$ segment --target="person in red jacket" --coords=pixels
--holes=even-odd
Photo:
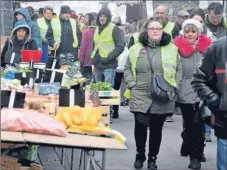
[[[82,64],[83,71],[82,71],[84,76],[91,81],[92,77],[92,70],[91,61],[90,57],[92,52],[93,46],[93,40],[94,34],[96,27],[96,22],[94,19],[91,23],[91,25],[83,32],[82,37],[81,45],[79,55],[79,60],[80,60]]]

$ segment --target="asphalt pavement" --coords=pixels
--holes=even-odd
[[[180,156],[180,148],[182,140],[180,135],[182,128],[182,120],[181,115],[173,115],[174,122],[171,123],[165,122],[163,130],[163,136],[160,150],[157,161],[158,170],[188,170],[189,158]],[[134,122],[133,115],[129,111],[129,107],[120,107],[120,119],[114,120],[111,128],[119,131],[127,138],[126,145],[128,149],[124,151],[120,150],[108,150],[107,155],[106,170],[133,170],[134,168],[133,164],[134,162],[136,151],[135,147],[134,134]],[[40,147],[39,151],[40,159],[44,166],[44,170],[63,170],[63,166],[59,163],[59,157],[61,150],[62,149],[58,149],[59,156],[54,151],[53,148],[47,147]],[[202,164],[202,170],[216,170],[216,145],[217,141],[213,134],[212,130],[212,142],[206,144],[205,151],[205,155],[208,161]],[[66,148],[66,155],[65,159],[64,168],[67,170],[69,169],[68,163],[70,162],[70,156],[71,150]],[[80,150],[75,150],[74,170],[78,170],[79,158],[80,154]],[[96,152],[97,160],[101,162],[101,158],[100,153]],[[147,170],[147,164],[146,161],[142,170]]]

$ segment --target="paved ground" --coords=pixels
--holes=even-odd
[[[174,115],[174,123],[165,123],[163,131],[163,137],[160,152],[158,156],[157,164],[160,170],[186,170],[189,162],[189,158],[185,158],[180,156],[179,152],[181,143],[180,133],[182,129],[181,124],[181,116],[177,115]],[[130,170],[134,169],[133,164],[135,156],[135,147],[133,129],[134,128],[133,117],[129,112],[127,107],[125,107],[120,109],[120,119],[113,122],[112,128],[118,130],[128,138],[126,144],[128,149],[124,151],[107,151],[107,170]],[[63,168],[59,162],[57,155],[54,152],[52,148],[45,147],[41,147],[39,151],[41,159],[44,165],[44,170],[62,170]],[[215,170],[216,152],[216,138],[212,135],[213,143],[207,143],[205,150],[205,154],[208,162],[202,164],[202,170]],[[76,149],[75,158],[74,170],[78,170],[79,157],[80,151]],[[71,150],[67,150],[66,156],[65,167],[67,169],[69,169],[67,161],[70,161],[70,156]],[[97,154],[98,160],[101,160],[98,152]],[[142,170],[146,170],[146,163]],[[57,150],[60,152],[60,149]]]

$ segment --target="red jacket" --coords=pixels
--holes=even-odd
[[[87,30],[83,32],[82,36],[81,47],[80,45],[79,59],[83,64],[83,66],[91,66],[91,61],[90,57],[92,52],[93,46],[93,41],[94,33],[92,29],[93,28],[88,28]]]

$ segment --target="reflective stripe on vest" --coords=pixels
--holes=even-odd
[[[178,54],[178,50],[176,46],[171,43],[169,44],[161,47],[161,56],[162,60],[163,74],[166,81],[172,86],[177,88],[178,86],[175,79],[176,74],[177,60]],[[137,61],[142,45],[141,43],[137,43],[129,49],[129,57],[131,64],[131,68],[133,75],[133,76],[136,81],[136,67]],[[130,91],[127,89],[124,95],[125,95],[126,98],[130,98]]]
[[[115,26],[114,24],[110,23],[104,28],[100,35],[99,32],[99,27],[96,28],[94,36],[94,40],[95,46],[93,51],[91,55],[91,58],[95,58],[94,57],[96,53],[98,49],[99,51],[99,53],[102,58],[107,58],[110,53],[115,49],[115,46],[114,41],[112,35],[113,29]]]
[[[134,42],[135,45],[139,40],[139,37],[140,33],[138,32],[137,32],[133,34]]]
[[[171,37],[172,39],[172,31],[174,27],[174,23],[169,21],[168,21],[167,25],[164,27],[163,31],[169,34]]]
[[[61,23],[60,21],[57,17],[57,19],[52,19],[51,24],[53,32],[53,35],[55,42],[61,42],[61,30],[62,32]],[[73,47],[76,48],[78,47],[77,29],[76,23],[77,22],[72,19],[70,19],[70,21],[72,29],[74,42],[73,43]]]

